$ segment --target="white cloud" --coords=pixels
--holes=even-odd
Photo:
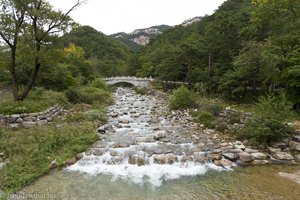
[[[118,32],[130,32],[138,28],[145,28],[150,26],[163,24],[172,25],[180,24],[186,19],[198,16],[203,16],[207,14],[211,14],[225,1],[223,0],[89,0],[86,4],[79,7],[70,14],[75,21],[83,25],[89,25],[100,31],[104,32],[106,34],[110,34]],[[76,0],[49,0],[50,4],[57,8],[65,11],[78,1]]]

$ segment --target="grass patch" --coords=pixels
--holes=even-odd
[[[93,123],[86,121],[81,121],[81,123],[75,125],[71,123],[52,124],[51,126],[37,126],[30,129],[20,129],[15,131],[7,129],[2,126],[0,128],[0,152],[5,152],[10,161],[0,172],[0,185],[3,190],[8,193],[16,191],[30,183],[36,178],[50,171],[49,165],[55,158],[61,167],[64,163],[64,161],[85,150],[98,139],[98,137],[95,130],[96,128]]]
[[[65,93],[48,90],[46,90],[42,88],[36,88],[30,92],[28,96],[24,101],[20,102],[15,102],[14,103],[13,98],[11,93],[7,93],[0,97],[0,114],[6,114],[4,115],[14,114],[19,113],[17,114],[26,113],[41,112],[56,104],[65,105],[65,107],[68,103],[67,104],[67,99],[64,94]]]

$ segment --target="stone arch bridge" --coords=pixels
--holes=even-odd
[[[155,81],[155,79],[151,78],[143,78],[131,76],[118,76],[120,77],[115,77],[103,78],[104,81],[109,85],[113,85],[119,83],[129,83],[137,87],[144,88],[148,88],[151,86],[151,82]],[[187,85],[187,83],[185,82],[167,81],[162,81],[163,88],[166,90],[172,89],[177,87],[181,85]]]
[[[146,88],[150,87],[152,81],[154,81],[154,79],[150,78],[143,78],[128,76],[122,76],[120,77],[115,77],[103,78],[104,81],[109,85],[113,85],[119,83],[129,83],[137,87]]]

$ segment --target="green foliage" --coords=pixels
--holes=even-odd
[[[98,78],[94,80],[88,85],[91,85],[93,87],[105,90],[105,91],[109,91],[109,90],[104,80],[99,78]]]
[[[53,160],[57,160],[59,166],[63,166],[65,160],[66,160],[85,150],[99,138],[94,130],[95,128],[93,124],[85,121],[80,123],[80,125],[75,124],[61,124],[57,128],[57,124],[49,126],[37,126],[30,129],[20,129],[16,131],[13,131],[0,126],[0,152],[4,152],[9,158],[10,162],[0,172],[0,187],[6,192],[14,192],[29,184],[36,178],[50,171],[49,165]]]
[[[135,87],[134,89],[137,94],[139,94],[143,95],[147,94],[148,90],[149,89],[145,88]]]
[[[85,87],[75,88],[70,88],[65,92],[66,96],[71,103],[82,103],[93,104],[97,103],[99,104],[106,105],[112,101],[111,96],[109,92],[99,88],[88,86],[83,86]]]
[[[130,50],[126,45],[120,42],[109,37],[89,26],[82,26],[75,28],[69,33],[64,36],[64,38],[67,44],[73,43],[77,46],[79,46],[83,49],[85,53],[85,57],[89,60],[91,67],[95,70],[98,75],[106,76],[107,77],[121,75],[126,75],[129,64],[129,60],[133,53]]]
[[[104,123],[106,123],[108,119],[107,120],[106,112],[102,109],[92,109],[85,113],[85,115],[89,122],[90,121],[100,121]]]
[[[195,95],[185,87],[183,86],[182,86],[177,89],[173,91],[172,95],[169,100],[169,107],[172,109],[183,109],[190,108],[194,106],[196,102],[195,99]]]
[[[203,111],[204,112],[199,112],[198,115],[196,115],[195,119],[194,117],[195,122],[203,124],[205,127],[210,128],[215,128],[216,124],[216,118],[211,112]]]
[[[238,133],[238,137],[242,139],[249,139],[250,142],[254,144],[270,144],[270,142],[274,142],[279,141],[285,137],[290,129],[287,125],[276,119],[261,117],[256,117],[252,119],[248,121],[247,121],[243,129]]]
[[[286,125],[286,122],[294,117],[295,115],[291,110],[292,107],[290,102],[287,99],[285,93],[281,93],[279,96],[271,95],[264,97],[260,98],[258,102],[255,107],[256,114],[253,118],[248,120],[245,124],[245,126],[238,135],[240,138],[249,139],[251,143],[258,144],[268,144],[272,142],[280,141],[287,133],[291,128]]]
[[[64,94],[65,93],[48,90],[44,90],[43,88],[36,88],[29,94],[28,98],[21,102],[14,102],[12,97],[11,94],[6,94],[0,98],[0,113],[3,114],[17,114],[25,113],[38,112],[43,111],[56,104],[65,105],[67,104],[67,100]]]
[[[277,96],[273,94],[274,95],[268,95],[264,97],[259,98],[258,102],[256,105],[256,109],[259,114],[260,115],[264,117],[275,119],[282,122],[287,121],[293,118],[295,115],[292,110],[292,103],[287,99],[286,94],[283,92]]]

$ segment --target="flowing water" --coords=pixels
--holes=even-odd
[[[278,175],[279,172],[292,172],[299,170],[299,166],[287,167],[278,166],[268,167],[256,167],[242,168],[236,167],[234,163],[221,167],[214,164],[208,158],[211,153],[217,153],[223,141],[210,130],[199,130],[198,126],[192,122],[190,117],[187,113],[169,111],[164,101],[156,96],[143,96],[136,94],[131,89],[118,88],[115,94],[115,104],[108,109],[109,119],[108,125],[99,128],[99,132],[103,133],[100,140],[90,148],[77,163],[60,171],[54,171],[38,180],[31,185],[23,189],[20,194],[45,194],[40,199],[148,199],[300,199],[300,185]],[[17,199],[17,195],[10,199]]]

